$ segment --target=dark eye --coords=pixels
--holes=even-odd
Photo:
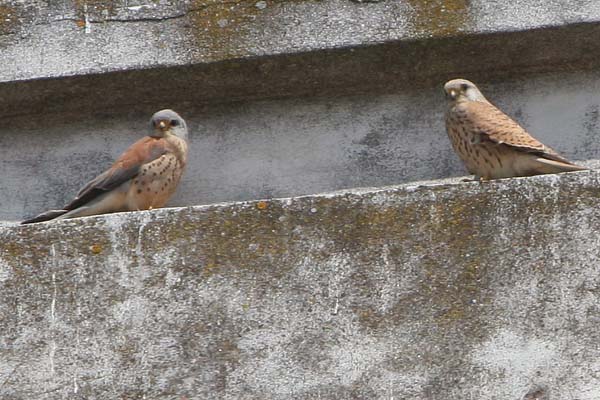
[[[174,119],[170,121],[171,126],[177,126],[179,125],[179,121]]]
[[[468,85],[465,83],[464,82],[461,86],[462,91],[466,91],[468,89]]]

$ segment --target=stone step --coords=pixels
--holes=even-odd
[[[125,213],[24,226],[0,227],[0,377],[3,398],[134,398],[171,399],[305,398],[520,399],[542,394],[551,398],[598,398],[600,383],[597,378],[599,281],[597,271],[600,249],[596,232],[600,222],[600,173],[594,171],[495,181],[483,184],[450,182],[355,190],[302,197]]]

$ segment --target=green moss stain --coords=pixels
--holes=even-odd
[[[280,203],[270,204],[268,208],[259,209],[263,206],[259,203],[256,205],[242,208],[230,213],[214,213],[203,225],[209,229],[196,230],[199,235],[198,244],[205,250],[201,265],[203,273],[209,275],[216,273],[228,273],[227,269],[257,271],[267,269],[274,259],[279,259],[289,252],[290,235],[286,231],[286,225],[280,222],[280,217],[285,214]],[[284,265],[280,271],[273,271],[276,275],[283,272],[287,269]]]
[[[15,33],[17,32],[21,24],[19,17],[19,10],[17,7],[9,5],[0,5],[0,35]]]
[[[469,4],[469,0],[407,0],[414,12],[412,22],[415,32],[423,35],[432,36],[448,36],[462,31],[467,28],[470,22],[470,17],[468,8]]]
[[[99,244],[92,244],[94,245],[90,246],[90,251],[94,254],[99,254],[102,252],[103,248],[103,246]]]
[[[24,247],[14,242],[5,242],[0,245],[0,254],[8,258],[17,258],[23,255],[23,253],[25,249]]]
[[[235,57],[241,54],[240,46],[243,37],[246,33],[248,24],[252,23],[257,14],[262,11],[255,6],[256,1],[243,1],[226,2],[215,0],[197,0],[192,3],[192,8],[197,11],[191,13],[191,19],[193,23],[196,39],[199,47],[206,48],[211,56],[220,57]]]
[[[271,23],[271,19],[276,17],[277,11],[289,3],[314,3],[322,0],[238,0],[234,1],[212,0],[193,0],[190,5],[190,13],[193,30],[198,47],[208,50],[208,55],[213,58],[234,58],[245,54],[248,46],[247,39],[249,33],[259,34],[264,31],[266,26]]]

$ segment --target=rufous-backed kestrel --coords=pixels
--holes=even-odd
[[[465,165],[470,174],[474,174],[476,178],[485,180],[503,178],[584,170],[585,168],[572,163],[534,138],[521,126],[489,102],[472,82],[464,79],[455,79],[445,83],[444,88],[448,102],[446,113],[446,129],[454,149]]]
[[[185,120],[175,112],[167,109],[156,112],[151,119],[150,133],[129,147],[115,162],[110,168],[85,185],[71,202],[62,209],[48,211],[21,223],[25,224],[46,221],[53,219],[61,219],[79,217],[123,211],[145,210],[164,206],[175,191],[186,166],[188,149],[187,141],[188,129]]]

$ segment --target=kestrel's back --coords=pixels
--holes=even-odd
[[[454,149],[470,172],[479,178],[493,179],[583,170],[587,168],[575,165],[533,137],[517,123],[490,103],[472,82],[461,79],[448,81],[444,87],[449,101],[446,116],[446,129]]]

